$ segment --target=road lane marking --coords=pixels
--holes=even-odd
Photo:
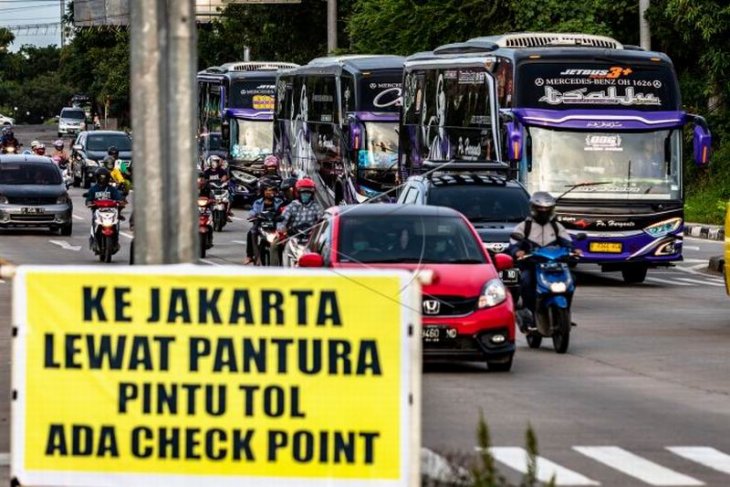
[[[699,251],[701,250],[699,246],[692,246],[684,245],[682,246],[683,250],[688,250]]]
[[[679,456],[703,465],[710,468],[723,473],[730,474],[730,456],[714,448],[708,447],[683,447],[666,447],[666,449]]]
[[[694,259],[690,258],[688,259],[683,259],[682,263],[701,263],[708,264],[708,259]]]
[[[681,286],[691,286],[691,284],[684,283],[671,280],[654,277],[646,277],[646,280],[649,281],[663,284]]]
[[[200,261],[210,265],[217,266],[221,266],[223,265],[209,260],[207,259],[200,259]]]
[[[707,285],[717,287],[723,287],[724,285],[716,282],[712,282],[708,280],[690,279],[692,278],[677,277],[676,279],[681,281],[700,284],[703,285]]]
[[[80,251],[81,247],[82,246],[75,246],[71,245],[68,241],[49,240],[49,242],[55,245],[59,246],[65,250],[78,251],[76,252]]]
[[[237,244],[247,245],[247,243],[246,241],[234,240],[230,242]]]
[[[231,219],[235,221],[246,221],[247,219],[234,216],[232,216]]]
[[[698,480],[657,464],[616,446],[573,446],[573,450],[609,467],[654,486],[701,486],[706,484]]]
[[[598,486],[600,483],[555,463],[540,456],[536,456],[536,476],[539,481],[544,482],[550,482],[553,477],[555,478],[555,485],[588,486]],[[527,473],[528,461],[528,453],[524,448],[518,447],[492,447],[488,450],[496,460],[523,474]]]
[[[77,220],[84,220],[84,218],[77,215],[76,214],[72,214],[72,217]]]
[[[134,238],[134,236],[125,232],[120,232],[120,236],[121,235],[127,238],[132,239]]]

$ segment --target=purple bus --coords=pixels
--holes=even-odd
[[[559,198],[558,217],[571,233],[585,233],[588,238],[575,244],[585,253],[581,262],[599,264],[604,271],[621,271],[625,283],[643,282],[649,268],[665,266],[682,259],[683,225],[683,128],[689,124],[694,125],[694,158],[697,165],[706,165],[709,160],[711,137],[704,118],[683,112],[677,77],[670,59],[664,54],[622,44],[609,37],[578,34],[518,33],[472,39],[464,43],[442,46],[433,53],[446,57],[455,52],[479,52],[489,58],[487,66],[497,79],[497,96],[503,118],[509,121],[504,125],[506,156],[529,192],[547,191]]]
[[[401,82],[404,58],[390,55],[357,55],[318,58],[298,68],[280,72],[277,82],[274,122],[274,150],[282,159],[285,173],[299,177],[308,176],[317,183],[317,196],[322,205],[329,206],[342,203],[352,204],[378,197],[395,187],[397,167],[398,139],[397,131],[401,104]]]

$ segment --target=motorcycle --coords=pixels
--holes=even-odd
[[[95,200],[91,206],[93,213],[93,223],[91,228],[90,245],[95,254],[98,255],[101,262],[110,263],[113,255],[117,253],[120,249],[119,240],[119,210],[121,203],[113,200]]]
[[[214,230],[212,214],[210,207],[211,207],[213,200],[206,197],[199,197],[197,201],[199,221],[199,254],[200,258],[205,258],[207,250],[213,247],[213,236]]]
[[[279,266],[281,259],[278,245],[275,245],[277,240],[277,221],[280,215],[275,211],[264,211],[250,221],[256,222],[256,231],[254,237],[254,261],[256,265],[263,266]]]
[[[571,308],[572,300],[575,289],[575,282],[570,270],[570,266],[578,261],[578,257],[567,248],[556,246],[549,246],[534,249],[517,261],[534,264],[534,286],[536,286],[536,301],[534,321],[535,327],[530,329],[520,327],[526,335],[527,342],[530,348],[540,348],[543,338],[548,337],[552,338],[554,350],[560,354],[566,353],[568,349],[572,324],[571,315]],[[520,318],[524,322],[529,310],[525,308],[518,311]]]
[[[212,213],[214,230],[219,232],[223,230],[228,220],[228,216],[230,200],[230,194],[228,188],[229,183],[222,181],[210,181],[209,185],[211,193],[211,199],[214,200],[214,204]]]
[[[0,154],[12,155],[18,153],[19,149],[22,144],[17,144],[19,145],[3,145],[1,149],[0,150]]]
[[[74,178],[70,162],[68,161],[64,161],[61,157],[57,156],[53,156],[52,159],[54,163],[58,166],[61,172],[62,179],[67,189],[70,188],[74,181]]]
[[[296,234],[289,237],[283,252],[283,267],[298,267],[299,258],[305,253],[307,244],[310,236],[306,233],[302,233],[300,234]]]

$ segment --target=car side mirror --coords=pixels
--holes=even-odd
[[[494,256],[494,258],[497,271],[502,271],[510,269],[514,267],[514,262],[512,257],[506,254],[501,253]]]
[[[54,118],[54,119],[57,123],[60,119],[60,116],[58,115],[57,114]]]
[[[582,232],[581,233],[577,233],[574,237],[576,241],[583,241],[587,239],[587,237],[586,233],[582,233]]]
[[[83,150],[83,146],[80,144],[76,144],[72,146],[72,149],[75,151],[81,151]]]
[[[298,261],[299,267],[306,268],[320,268],[324,266],[324,262],[322,257],[320,254],[311,252],[313,253],[306,253],[301,256]]]

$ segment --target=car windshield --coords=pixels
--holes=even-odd
[[[62,112],[61,117],[61,118],[65,119],[78,120],[82,120],[85,118],[85,114],[83,110],[67,110]]]
[[[463,219],[455,216],[422,216],[390,214],[369,216],[347,215],[343,216],[341,221],[339,249],[339,260],[343,262],[366,263],[413,263],[470,264],[486,262],[480,243]]]
[[[397,163],[398,149],[398,144],[397,123],[379,122],[370,122],[365,123],[366,135],[366,148],[359,151],[358,164],[361,169],[375,169],[386,170],[393,169]]]
[[[88,135],[87,144],[87,150],[92,151],[107,151],[110,146],[115,146],[122,152],[126,152],[131,151],[131,139],[125,134],[92,134],[94,133]]]
[[[463,214],[471,221],[519,222],[525,219],[529,213],[529,198],[527,194],[522,188],[496,185],[475,185],[441,186],[435,186],[430,189],[428,199],[428,205],[443,206],[455,209]]]
[[[0,185],[58,185],[62,183],[60,172],[56,167],[50,164],[43,164],[23,163],[21,164],[0,164]]]
[[[234,159],[249,161],[263,160],[264,156],[272,153],[273,135],[273,126],[271,121],[257,121],[243,120],[237,119],[231,126],[231,142],[232,140],[231,154]]]

